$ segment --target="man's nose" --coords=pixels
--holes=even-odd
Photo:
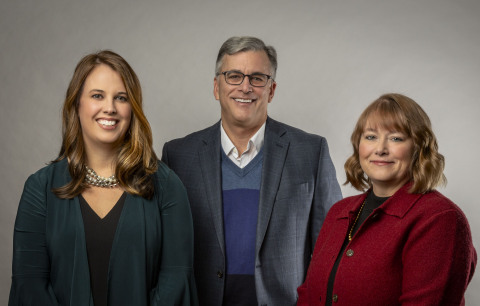
[[[250,83],[250,77],[246,75],[243,80],[242,84],[239,85],[242,92],[247,93],[252,91],[253,90],[253,86]]]

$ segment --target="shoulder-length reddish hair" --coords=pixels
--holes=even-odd
[[[409,170],[410,180],[413,183],[409,190],[410,193],[423,193],[433,190],[436,186],[441,185],[446,183],[446,179],[443,173],[445,163],[444,158],[438,151],[438,147],[436,138],[432,130],[430,119],[423,109],[413,100],[401,94],[390,93],[381,96],[367,107],[360,116],[351,136],[351,143],[353,147],[353,153],[346,161],[344,167],[347,178],[345,184],[349,183],[355,188],[360,191],[364,191],[372,186],[370,179],[366,176],[360,165],[359,154],[359,144],[368,120],[373,121],[374,124],[382,127],[388,130],[395,130],[404,133],[413,140],[414,146],[412,160]]]
[[[62,120],[63,125],[62,134],[63,141],[58,157],[52,162],[57,162],[67,158],[69,163],[69,171],[73,181],[52,191],[60,198],[72,198],[78,195],[88,186],[84,181],[86,174],[86,154],[78,112],[79,102],[85,80],[95,67],[101,64],[105,64],[118,73],[121,77],[127,92],[128,100],[131,105],[132,113],[131,123],[122,143],[119,147],[115,159],[116,168],[115,175],[120,185],[129,193],[147,198],[152,198],[154,191],[153,180],[151,176],[157,169],[157,158],[152,146],[152,136],[151,129],[142,108],[142,93],[140,83],[137,76],[131,67],[120,55],[108,50],[104,50],[84,56],[77,65],[67,90],[63,107]]]

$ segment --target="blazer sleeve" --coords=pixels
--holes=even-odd
[[[412,230],[402,252],[403,272],[402,294],[400,299],[401,305],[464,305],[464,293],[473,275],[477,259],[468,223],[463,213],[459,210],[451,209],[432,215],[426,220],[419,220],[417,224]]]
[[[169,163],[168,156],[168,143],[169,142],[165,143],[162,150],[162,154],[161,161],[165,163],[168,167]]]
[[[193,226],[191,213],[186,191],[183,185],[177,176],[169,169],[169,174],[163,189],[163,193],[160,205],[161,213],[162,235],[162,245],[160,270],[157,285],[151,292],[150,299],[152,306],[159,305],[198,305],[193,269]]]
[[[335,203],[342,199],[342,195],[340,187],[337,180],[335,168],[331,159],[326,139],[322,137],[321,142],[318,165],[312,209],[311,224],[311,250],[313,251],[318,235],[329,210]]]
[[[162,157],[161,159],[165,164],[166,165],[170,167],[168,156],[169,146],[169,142],[167,142],[163,145],[162,152]]]
[[[37,173],[29,177],[25,184],[19,205],[16,218],[14,230],[13,262],[12,267],[12,281],[9,299],[9,305],[59,305],[53,291],[50,281],[50,270],[49,257],[47,249],[46,224],[47,211],[46,196],[46,178]]]

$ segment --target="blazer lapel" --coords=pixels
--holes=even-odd
[[[218,241],[222,251],[225,255],[223,220],[222,191],[221,172],[221,155],[220,126],[220,122],[218,122],[204,136],[203,141],[203,145],[199,150],[198,155],[199,153],[200,166],[208,202],[216,232]]]
[[[259,211],[257,227],[256,244],[256,251],[258,255],[264,239],[271,215],[276,195],[279,185],[283,168],[289,147],[289,142],[287,138],[281,138],[287,132],[277,124],[274,120],[267,118],[265,133],[263,164],[259,204]]]

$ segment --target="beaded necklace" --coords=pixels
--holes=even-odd
[[[87,184],[99,187],[110,188],[117,186],[118,182],[119,181],[115,178],[115,174],[109,177],[104,177],[100,176],[92,169],[85,165],[87,172],[85,177],[85,181]]]
[[[352,236],[353,230],[358,220],[365,205],[366,201],[366,198],[363,203],[358,212],[353,224],[352,225],[350,230],[348,234],[348,240],[350,241],[352,240]]]

